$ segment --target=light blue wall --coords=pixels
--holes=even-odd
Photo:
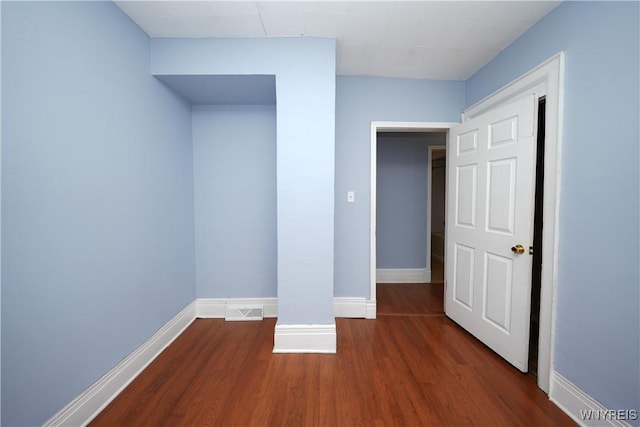
[[[201,298],[264,297],[275,297],[277,293],[276,170],[276,117],[275,106],[193,106],[193,119],[194,181],[197,296]]]
[[[152,43],[151,71],[155,75],[231,75],[254,74],[276,75],[277,115],[277,224],[278,323],[283,324],[333,324],[334,207],[335,79],[335,41],[328,39],[300,38],[281,39],[201,39],[197,40],[155,39]]]
[[[2,164],[2,104],[0,101],[0,188],[1,188]],[[2,301],[1,297],[2,293],[2,279],[1,244],[0,245],[0,333],[2,329],[1,325],[2,313]],[[2,382],[1,370],[2,362],[1,364],[2,344],[0,339],[0,425],[2,418],[2,396],[1,392],[2,388],[1,386]],[[0,2],[0,50],[1,52],[2,40],[2,2]],[[2,209],[0,209],[0,241],[1,243],[2,220]],[[0,82],[2,81],[2,56],[0,53]],[[0,100],[2,99],[2,86],[0,83]],[[1,205],[2,193],[0,190],[0,207]]]
[[[191,124],[191,107],[149,74],[149,38],[111,2],[2,2],[2,419],[2,425],[40,425],[151,336],[195,298]]]
[[[639,220],[639,177],[640,57],[640,4],[636,2],[566,2],[558,7],[467,81],[467,104],[473,103],[559,51],[565,51],[564,128],[562,146],[559,254],[555,363],[557,371],[610,409],[640,409],[640,369]]]
[[[338,77],[336,98],[335,223],[335,296],[370,297],[369,263],[370,167],[371,140],[370,135],[371,121],[408,121],[459,122],[464,103],[464,82],[354,77]],[[355,203],[347,203],[347,191],[355,191]]]
[[[426,268],[427,234],[427,223],[429,219],[427,208],[428,177],[427,160],[429,137],[424,133],[383,133],[378,133],[377,150],[377,228],[377,256],[376,260],[377,268]]]

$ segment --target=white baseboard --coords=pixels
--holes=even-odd
[[[368,319],[376,319],[377,313],[377,304],[376,300],[367,300],[366,305],[366,314],[365,318]]]
[[[431,280],[431,271],[424,268],[389,268],[385,269],[376,269],[376,283],[429,283]]]
[[[334,316],[340,318],[366,318],[367,312],[367,299],[363,297],[334,297]]]
[[[598,427],[610,426],[627,427],[631,425],[627,422],[618,418],[628,417],[628,414],[624,413],[618,415],[616,411],[610,410],[587,394],[560,374],[556,372],[552,372],[549,398],[553,402],[575,421],[581,426]],[[636,413],[636,417],[640,415]]]
[[[337,318],[357,318],[376,319],[376,309],[377,311],[376,301],[361,297],[334,297],[334,316]]]
[[[331,324],[311,325],[298,325],[276,324],[275,328],[273,353],[336,353],[336,327],[335,322]]]
[[[191,303],[186,307],[144,343],[109,371],[97,381],[45,423],[44,426],[83,426],[87,424],[96,416],[172,342],[190,325],[195,318],[195,303]]]
[[[260,305],[264,307],[264,318],[277,317],[277,298],[200,298],[196,300],[196,312],[195,317],[200,318],[224,318],[227,305]],[[368,300],[363,297],[334,297],[334,313],[335,317],[346,318],[364,318],[375,319],[376,309],[375,301]]]
[[[195,303],[196,305],[196,318],[225,318],[227,305],[246,305],[248,306],[259,305],[263,306],[263,317],[268,318],[277,317],[277,298],[273,297],[267,297],[263,298],[198,298]]]

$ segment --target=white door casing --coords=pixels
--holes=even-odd
[[[528,253],[532,244],[533,214],[533,196],[535,192],[535,97],[530,95],[506,105],[500,106],[451,129],[447,159],[448,203],[446,226],[446,272],[445,311],[448,316],[522,371],[527,371],[528,355],[532,257]],[[524,246],[524,253],[520,254],[512,250],[517,245]]]

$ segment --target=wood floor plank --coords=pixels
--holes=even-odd
[[[431,283],[427,284],[419,283],[408,283],[404,284],[378,284],[376,288],[377,296],[377,315],[444,315],[443,294],[443,283]]]
[[[399,307],[416,310],[405,295],[387,302],[394,315],[381,315],[376,320],[356,319],[336,319],[338,353],[334,355],[318,354],[272,354],[275,318],[258,322],[226,322],[221,319],[198,319],[135,380],[92,422],[92,426],[426,426],[569,426],[575,424],[538,389],[532,377],[522,374],[440,312],[436,304],[438,287],[420,289],[432,292],[431,296],[421,295],[419,300],[428,302],[420,312],[400,313]],[[402,294],[402,289],[388,289],[390,297]]]

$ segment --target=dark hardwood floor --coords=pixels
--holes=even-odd
[[[378,316],[384,315],[413,316],[444,316],[444,304],[443,283],[419,284],[408,283],[406,284],[378,284],[376,292],[377,302],[377,312]]]
[[[407,285],[378,285],[378,316],[376,320],[354,319],[337,319],[338,351],[336,355],[314,354],[272,354],[275,318],[258,322],[226,322],[221,319],[198,319],[93,421],[92,426],[478,426],[564,426],[575,425],[570,418],[550,402],[531,377],[519,372],[442,314],[442,285]]]
[[[376,288],[377,306],[377,315],[416,315],[425,316],[444,315],[444,306],[443,263],[433,257],[432,262],[432,282],[428,284],[420,283],[388,284],[378,284]]]

